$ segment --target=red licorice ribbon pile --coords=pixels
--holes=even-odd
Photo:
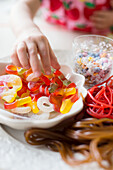
[[[90,89],[89,88],[87,96],[86,98],[86,102],[85,100],[86,104],[87,108],[86,107],[86,112],[90,115],[97,118],[109,118],[113,119],[113,76],[112,76],[105,81],[99,84],[94,86]]]

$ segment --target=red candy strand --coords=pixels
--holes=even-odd
[[[86,98],[86,100],[87,110],[86,108],[87,113],[94,117],[99,118],[109,118],[113,119],[113,80],[113,76],[112,76],[105,81],[104,82],[94,86],[90,89],[88,90],[88,94]]]

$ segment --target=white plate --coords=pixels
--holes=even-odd
[[[15,129],[19,129],[23,130],[34,127],[43,128],[49,128],[56,125],[57,124],[66,119],[77,114],[82,110],[83,106],[83,102],[81,96],[79,100],[75,102],[70,111],[66,114],[61,114],[58,116],[54,118],[48,120],[44,120],[32,119],[27,117],[21,116],[16,115],[10,112],[3,109],[0,109],[0,123],[6,125]],[[77,85],[79,92],[81,92],[83,95],[83,97],[86,97],[87,93],[87,90],[83,87],[85,80],[84,76],[83,76],[79,74],[74,73],[69,66],[63,65],[61,66],[61,70],[66,77],[68,79],[75,83]],[[11,117],[15,117],[15,119],[13,118]]]

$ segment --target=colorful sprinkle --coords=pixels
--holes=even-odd
[[[106,51],[99,50],[101,51],[95,52],[90,52],[82,51],[82,52],[78,54],[74,67],[74,69],[76,72],[84,75],[86,79],[86,84],[90,86],[92,86],[99,83],[100,82],[104,81],[110,74],[111,73],[113,58],[110,54],[105,52]]]

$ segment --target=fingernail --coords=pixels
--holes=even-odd
[[[33,74],[37,77],[41,76],[40,75],[40,73],[36,72]]]

